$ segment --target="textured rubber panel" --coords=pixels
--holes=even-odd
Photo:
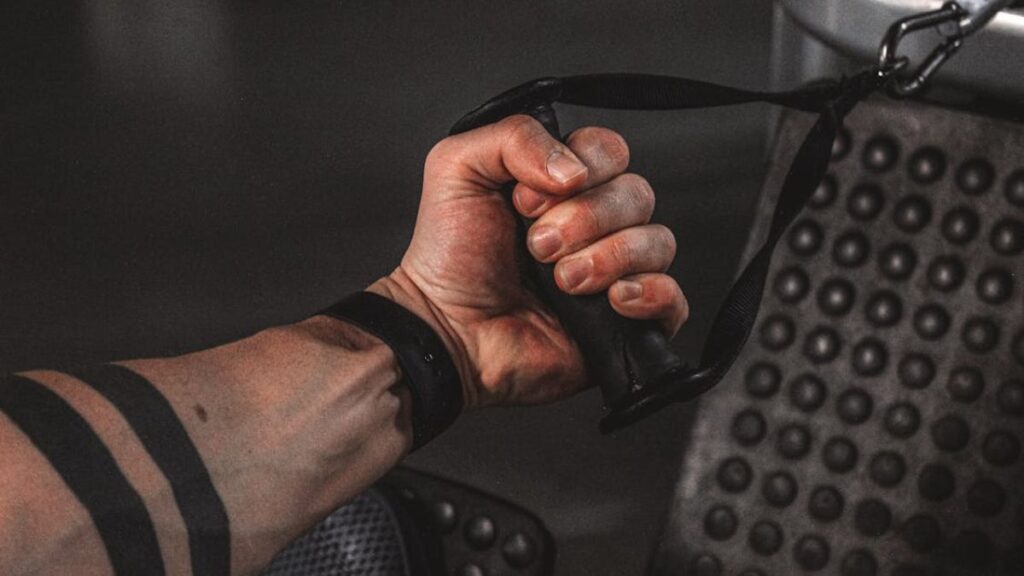
[[[393,470],[373,488],[339,509],[278,555],[262,576],[548,576],[555,558],[552,537],[538,518],[518,507],[466,486],[399,466]]]
[[[553,539],[540,520],[525,510],[467,486],[404,468],[394,470],[380,482],[381,486],[392,489],[401,496],[419,526],[425,547],[439,550],[441,557],[440,572],[447,576],[545,576],[551,574],[554,558]]]
[[[371,489],[330,515],[307,534],[280,553],[262,576],[411,576],[405,553],[405,546],[398,521],[388,501],[381,492]]]
[[[1024,127],[937,108],[873,98],[853,113],[834,151],[832,171],[774,259],[770,287],[755,332],[730,376],[702,401],[665,532],[652,564],[655,574],[777,576],[811,573],[851,575],[1024,575],[1024,327]],[[808,127],[805,119],[793,114],[783,116],[758,223],[766,224],[784,169]],[[750,247],[765,232],[755,228]]]

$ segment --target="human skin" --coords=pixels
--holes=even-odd
[[[519,282],[513,214],[498,191],[504,183],[515,179],[514,209],[537,219],[527,235],[532,257],[554,263],[557,285],[574,295],[607,291],[613,309],[628,317],[656,319],[670,336],[686,321],[687,305],[678,284],[664,273],[675,255],[675,240],[666,228],[649,224],[655,196],[643,178],[626,172],[630,154],[621,136],[601,128],[579,129],[562,145],[529,117],[519,116],[441,141],[427,156],[420,209],[413,238],[398,268],[367,288],[399,303],[427,322],[440,335],[459,370],[467,411],[489,405],[547,403],[584,389],[583,358],[555,316]],[[252,574],[266,566],[276,553],[333,510],[362,491],[396,464],[411,449],[410,398],[394,355],[380,340],[345,322],[321,315],[265,330],[239,341],[173,358],[133,360],[120,363],[148,379],[168,400],[203,460],[230,519],[232,574]],[[0,570],[3,575],[110,574],[112,567],[89,513],[23,432],[0,410]],[[168,575],[191,573],[186,531],[169,484],[121,413],[98,393],[65,373],[34,370],[23,375],[53,390],[92,426],[144,503],[153,522]]]

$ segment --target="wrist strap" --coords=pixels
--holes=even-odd
[[[463,393],[459,374],[442,340],[426,322],[400,305],[382,296],[366,291],[354,293],[320,313],[348,322],[379,338],[393,350],[402,369],[403,381],[411,392],[412,406],[413,450],[419,448],[448,428],[455,420],[463,408]]]

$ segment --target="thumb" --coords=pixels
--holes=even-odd
[[[496,123],[444,139],[433,148],[428,156],[425,168],[425,190],[430,182],[450,182],[453,178],[489,190],[499,189],[502,184],[515,180],[541,192],[561,196],[573,193],[587,181],[587,168],[568,147],[549,134],[542,124],[530,116],[515,115]]]

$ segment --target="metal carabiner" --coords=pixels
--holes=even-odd
[[[897,97],[907,97],[919,93],[927,84],[932,75],[961,47],[964,36],[960,28],[959,23],[966,13],[956,2],[948,2],[940,9],[903,18],[892,24],[884,37],[879,50],[878,65],[880,74],[888,76],[909,65],[909,58],[897,54],[900,43],[908,34],[925,29],[937,28],[945,24],[954,24],[954,33],[945,36],[944,40],[937,46],[914,72],[911,78],[905,80],[893,78],[889,85],[890,94]]]
[[[925,59],[909,79],[892,79],[889,84],[890,95],[897,97],[909,97],[921,92],[927,85],[930,79],[950,57],[954,55],[962,45],[965,38],[979,30],[995,17],[998,12],[1011,4],[1013,0],[960,0],[967,8],[955,1],[946,2],[940,9],[903,18],[892,24],[884,37],[879,50],[878,65],[879,74],[888,77],[909,65],[909,58],[897,54],[900,43],[908,34],[925,29],[936,28],[945,38]]]

